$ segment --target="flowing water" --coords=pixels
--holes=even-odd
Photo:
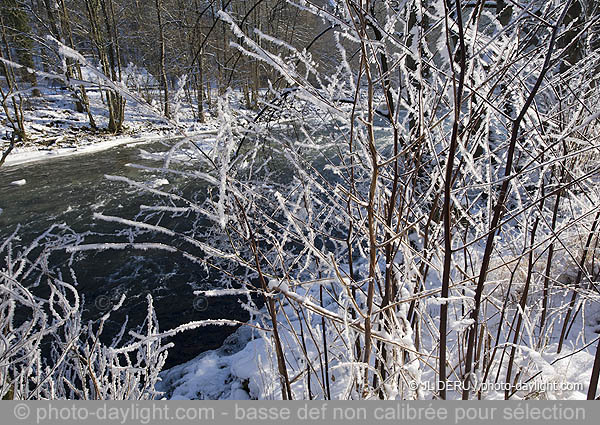
[[[19,226],[20,243],[24,246],[55,223],[64,223],[77,234],[95,233],[86,237],[86,243],[107,242],[124,242],[128,240],[127,227],[120,223],[110,223],[92,218],[94,213],[132,219],[140,214],[140,205],[152,205],[157,202],[156,196],[132,188],[126,184],[105,179],[105,175],[121,176],[172,192],[201,204],[208,191],[207,184],[201,181],[171,174],[167,176],[127,166],[131,163],[160,168],[164,154],[174,141],[155,141],[136,145],[124,145],[100,152],[60,158],[29,164],[0,168],[0,242]],[[76,255],[75,269],[78,280],[78,291],[85,296],[85,319],[98,319],[123,295],[127,296],[124,305],[118,312],[113,314],[107,330],[109,335],[119,331],[127,317],[129,329],[143,323],[147,311],[146,294],[152,294],[161,329],[166,330],[191,321],[224,318],[244,321],[248,318],[237,297],[233,296],[206,299],[194,296],[194,290],[218,287],[224,276],[183,259],[180,254],[161,251],[108,250],[99,252],[90,251]],[[204,350],[218,348],[234,329],[226,327],[204,327],[197,330],[184,332],[172,338],[177,347],[170,350],[167,367],[189,360]],[[193,232],[194,237],[211,244],[210,233],[206,231],[208,223],[193,222],[185,217],[173,218],[162,216],[160,225],[182,232]],[[287,182],[293,173],[285,171],[289,165],[281,158],[272,162],[277,175],[270,174],[269,179],[281,183]],[[311,163],[334,183],[338,178],[325,168],[331,155],[322,152],[320,156],[313,158]],[[51,265],[57,267],[67,262],[69,256],[59,252],[52,254]],[[175,243],[162,235],[143,235],[146,241]],[[189,161],[188,167],[198,167],[198,161]],[[11,182],[26,180],[25,185],[12,185]],[[328,131],[322,130],[322,137],[327,137]],[[377,129],[377,135],[384,135],[383,130]]]
[[[168,185],[162,176],[126,166],[133,163],[156,167],[160,163],[147,155],[141,156],[141,149],[150,152],[166,152],[169,142],[151,142],[141,145],[129,146],[125,145],[95,153],[77,155],[28,164],[0,168],[0,242],[19,226],[19,244],[25,245],[55,223],[65,223],[75,232],[97,232],[106,234],[103,240],[108,242],[115,230],[124,229],[124,225],[101,222],[93,219],[94,212],[132,219],[139,213],[141,204],[152,204],[152,195],[141,193],[122,183],[108,181],[104,175],[117,175],[159,186],[166,190],[176,190],[184,194],[202,197],[206,190],[202,183],[183,179],[173,179],[170,175]],[[194,296],[193,290],[211,288],[214,281],[206,270],[183,260],[178,255],[165,252],[139,252],[123,250],[78,254],[75,266],[79,283],[78,289],[85,297],[85,313],[88,319],[99,318],[123,293],[127,296],[124,306],[115,314],[107,332],[115,333],[127,316],[130,326],[140,325],[146,314],[146,293],[152,294],[161,329],[165,330],[193,320],[224,318],[248,320],[236,297],[223,297],[207,301]],[[189,331],[172,338],[177,347],[170,350],[167,367],[186,361],[203,351],[219,347],[234,328],[206,327],[195,331]],[[58,264],[65,261],[66,255],[56,254],[51,259]],[[14,185],[10,183],[25,179],[26,185]]]

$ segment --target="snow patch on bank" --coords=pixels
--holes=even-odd
[[[5,163],[5,166],[9,166],[20,165],[28,163],[69,156],[81,154],[86,154],[98,152],[118,146],[131,144],[144,143],[157,140],[158,136],[145,135],[147,136],[117,138],[110,140],[69,148],[43,149],[34,149],[18,151],[10,154]],[[142,141],[140,137],[144,137]]]
[[[158,133],[147,133],[139,135],[118,137],[98,142],[91,142],[78,146],[67,148],[43,149],[24,149],[15,152],[8,156],[4,166],[13,166],[52,159],[68,157],[69,156],[94,153],[120,146],[134,146],[140,144],[144,144],[163,139],[176,138],[181,136]],[[214,130],[205,130],[186,135],[189,137],[199,137],[205,134],[213,134]]]
[[[242,400],[250,399],[250,393],[257,388],[250,389],[250,377],[258,371],[256,364],[261,348],[262,340],[253,340],[252,331],[246,327],[242,327],[227,338],[221,348],[203,353],[196,358],[188,362],[170,369],[162,374],[163,381],[158,386],[158,390],[166,393],[167,397],[172,400],[217,399]]]
[[[99,131],[91,130],[86,113],[75,111],[72,98],[59,88],[41,83],[37,87],[40,91],[40,96],[30,97],[24,110],[27,141],[17,143],[7,158],[3,166],[14,166],[39,161],[81,154],[93,153],[119,146],[185,136],[193,137],[217,133],[207,111],[208,123],[197,123],[194,112],[196,105],[184,105],[178,111],[177,121],[179,125],[175,126],[168,123],[161,117],[151,114],[146,106],[132,102],[128,103],[125,113],[124,133],[117,136],[104,132],[108,125],[108,114],[99,91],[94,88],[87,90],[93,116]],[[0,154],[9,148],[11,137],[13,130],[6,122],[4,111],[0,111]]]

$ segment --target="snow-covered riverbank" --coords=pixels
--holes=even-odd
[[[28,98],[24,106],[25,124],[28,140],[23,143],[17,143],[6,159],[4,166],[11,166],[73,155],[92,153],[123,145],[151,142],[156,140],[186,136],[194,137],[215,133],[215,128],[207,112],[207,123],[198,123],[194,113],[195,105],[178,105],[172,123],[150,112],[149,107],[138,107],[134,104],[128,104],[125,113],[124,132],[115,136],[103,130],[108,126],[107,110],[100,93],[95,90],[88,91],[91,110],[98,130],[91,130],[87,113],[75,111],[72,99],[60,88],[40,87],[40,96]],[[3,112],[0,112],[0,153],[5,152],[9,147],[12,131]]]
[[[54,148],[44,148],[33,146],[24,147],[15,149],[8,157],[4,166],[11,166],[20,165],[28,163],[76,155],[93,153],[119,146],[143,144],[163,139],[183,137],[200,137],[211,134],[215,134],[216,130],[208,128],[207,129],[186,133],[174,131],[164,131],[148,132],[132,135],[123,135],[100,138],[90,138],[79,144],[75,144],[70,146],[58,146]]]
[[[34,146],[17,149],[10,154],[5,162],[4,166],[12,166],[39,161],[80,154],[92,153],[122,145],[145,143],[165,136],[161,135],[144,134],[137,136],[118,136],[102,141],[93,142],[93,141],[79,145],[73,145],[72,147],[42,148],[38,148]]]

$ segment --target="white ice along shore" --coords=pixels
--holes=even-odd
[[[25,148],[12,153],[8,156],[4,166],[13,166],[77,155],[94,153],[120,146],[132,146],[149,143],[155,141],[182,137],[177,135],[169,134],[155,133],[150,132],[134,136],[116,136],[106,140],[95,142],[90,142],[77,146],[44,150],[33,148]],[[187,136],[194,137],[210,134],[214,134],[217,130],[204,130],[186,134]]]
[[[30,149],[25,149],[12,153],[8,156],[4,166],[13,166],[52,159],[81,154],[93,153],[112,148],[117,146],[141,143],[145,143],[149,141],[155,140],[159,137],[148,135],[141,140],[139,137],[125,137],[88,144],[80,146],[75,146],[71,148],[58,148],[50,150]]]
[[[265,307],[256,313],[256,319],[250,321],[228,337],[219,349],[204,352],[192,360],[162,372],[157,390],[163,392],[165,398],[173,400],[244,400],[249,399],[264,400],[279,399],[281,395],[281,382],[278,376],[276,356],[270,333],[263,330],[269,323],[267,312]],[[534,363],[540,373],[526,383],[521,382],[513,399],[529,397],[552,400],[585,400],[594,357],[591,352],[573,346],[559,354],[556,353],[556,344],[551,344],[546,350],[540,351],[521,346],[520,361]],[[343,361],[344,343],[329,326],[327,330],[327,349],[329,356],[330,391],[332,399],[347,399],[356,383],[357,366]],[[335,300],[326,295],[323,307],[318,306],[319,284],[292,292],[285,285],[279,289],[286,298],[318,310],[329,312],[330,317],[342,316],[341,299]],[[420,399],[432,399],[438,389],[434,371],[420,368],[409,360],[405,365],[410,388],[417,388],[412,397]],[[284,349],[289,360],[288,369],[294,396],[308,400],[306,373],[307,367],[297,346],[285,344]],[[283,324],[286,316],[289,320],[288,325],[280,329],[283,341],[293,340],[293,333],[300,334],[301,325],[290,303],[282,298],[283,310],[278,315]],[[484,389],[482,399],[503,400],[505,395],[504,382],[494,382],[493,378],[489,378],[479,386]],[[316,314],[312,317],[313,334],[306,341],[306,349],[309,357],[318,358],[319,349],[310,338],[316,338],[317,343],[321,344],[321,317]],[[319,392],[318,376],[323,372],[323,365],[315,361],[311,386],[314,394]],[[385,337],[394,338],[396,343],[411,346],[410,336],[403,338],[381,333]],[[590,341],[594,339],[596,327],[578,323],[585,328]],[[461,328],[469,325],[468,321],[454,322],[453,327]],[[228,290],[204,292],[208,296],[217,296],[219,292],[227,294]],[[463,300],[447,300],[457,309]],[[407,394],[398,394],[397,399],[406,399]],[[423,342],[425,346],[434,342],[430,340]],[[450,381],[449,385],[463,384]],[[436,306],[435,296],[431,305]],[[453,396],[461,397],[459,391]],[[277,286],[272,281],[270,287]]]

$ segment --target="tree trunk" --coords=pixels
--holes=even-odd
[[[155,3],[158,21],[159,36],[160,48],[160,70],[161,84],[164,95],[164,113],[166,117],[170,117],[169,98],[169,93],[165,62],[166,62],[166,52],[165,43],[164,28],[162,18],[162,11],[161,11],[163,0],[156,0]]]
[[[80,88],[81,98],[78,102],[77,109],[79,112],[85,111],[87,114],[91,129],[97,130],[97,125],[91,111],[89,100],[85,87],[81,84]],[[69,19],[68,11],[64,0],[60,0],[61,12],[62,26],[64,31],[68,36],[69,44],[70,48],[75,49],[72,30]],[[74,62],[75,74],[79,80],[83,80],[81,65],[76,61]],[[83,110],[79,111],[79,107]]]

